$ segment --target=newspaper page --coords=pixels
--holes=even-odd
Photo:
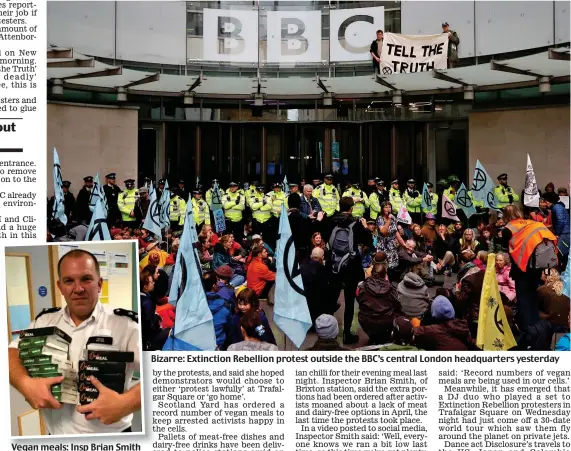
[[[457,68],[459,34],[446,21],[421,37],[391,33],[397,54],[413,67],[415,50],[405,42],[416,37],[427,56],[438,55],[440,69],[432,78],[452,85],[436,89],[422,85],[423,74],[378,74],[386,10],[374,2],[337,7],[293,2],[135,2],[79,1],[21,2],[0,2],[0,246],[0,292],[7,294],[0,320],[9,339],[0,354],[8,369],[0,375],[6,407],[0,433],[1,448],[17,451],[202,451],[210,450],[317,451],[571,451],[571,378],[568,252],[569,246],[568,187],[556,189],[569,183],[568,123],[565,144],[526,155],[513,151],[509,165],[491,157],[476,139],[464,159],[475,172],[454,175],[451,163],[443,184],[436,184],[435,149],[426,143],[428,159],[413,178],[400,159],[399,130],[407,104],[412,114],[423,108],[421,99],[442,89],[453,103],[471,99],[479,83],[465,82],[472,60]],[[569,47],[560,47],[511,61],[510,89],[540,89],[557,84],[568,100]],[[364,131],[357,110],[373,114],[379,98],[400,110],[370,118],[376,135],[391,116],[393,153],[379,153],[383,167],[364,162],[363,142],[373,162],[377,137]],[[327,61],[329,78],[294,78],[297,63],[320,65]],[[570,113],[558,92],[544,99],[540,115]],[[352,73],[349,93],[340,75],[347,64],[367,69],[372,64],[371,75]],[[341,128],[346,97],[351,97],[353,129]],[[536,116],[538,133],[547,140],[554,129]],[[307,127],[299,117],[332,118]],[[513,122],[509,133],[534,140]],[[486,76],[485,90],[501,91],[505,86],[492,86]],[[465,132],[478,133],[472,115]],[[541,54],[546,67],[531,68]],[[317,52],[327,40],[327,57]],[[365,178],[376,167],[380,177]],[[359,138],[345,139],[358,128]],[[431,103],[432,115],[443,108]],[[424,135],[423,142],[441,141]]]

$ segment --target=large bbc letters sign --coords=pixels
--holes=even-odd
[[[267,47],[268,51],[267,56],[267,61],[273,63],[317,62],[321,61],[321,11],[268,11],[267,22],[268,38]]]
[[[370,8],[330,10],[330,61],[356,61],[371,60],[370,49],[371,42],[376,39],[376,30],[380,29],[384,30],[384,7],[374,7]]]
[[[204,9],[203,24],[203,59],[210,61],[237,62],[245,62],[258,63],[258,11],[238,10]]]
[[[258,22],[258,10],[232,10],[204,9],[203,24],[203,59],[207,61],[242,62],[257,63],[259,47]],[[322,52],[321,19],[321,11],[267,11],[268,26],[267,47],[267,61],[273,63],[313,62],[318,63],[327,58]],[[330,10],[330,61],[366,61],[371,59],[369,52],[371,42],[376,38],[376,30],[384,28],[384,7]]]

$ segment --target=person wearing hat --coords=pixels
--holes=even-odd
[[[299,191],[299,184],[296,182],[288,182],[289,192],[286,197],[285,202],[287,211],[290,207],[289,206],[288,199],[291,194],[296,193],[301,197],[302,194]]]
[[[413,332],[414,328],[410,319],[404,316],[396,318],[393,322],[392,333],[391,332],[392,343],[385,346],[380,346],[379,351],[417,351],[418,349],[413,343]]]
[[[553,233],[558,239],[557,245],[560,255],[560,264],[562,268],[565,268],[569,253],[570,247],[570,216],[564,205],[560,200],[560,196],[552,192],[543,193],[542,198],[547,208],[551,210],[552,214]]]
[[[412,219],[413,223],[420,223],[421,215],[421,211],[422,197],[419,191],[415,187],[416,183],[414,179],[410,178],[407,182],[407,188],[403,194],[403,201]]]
[[[258,181],[252,181],[244,192],[245,196],[246,208],[250,210],[251,213],[251,210],[250,201],[252,197],[255,197],[257,192],[257,186],[258,186],[260,182]],[[250,217],[250,215],[247,216]]]
[[[73,194],[69,190],[71,183],[70,181],[62,181],[62,190],[64,194],[64,207],[65,215],[67,216],[68,220],[71,219],[74,209],[76,200]]]
[[[224,191],[221,187],[218,180],[217,179],[213,179],[211,184],[211,188],[207,190],[207,191],[205,195],[205,199],[211,211],[212,211],[212,197],[215,184],[218,184],[219,188],[221,194],[224,194]]]
[[[318,339],[312,347],[307,350],[310,351],[347,351],[348,349],[340,345],[337,338],[339,331],[339,327],[337,319],[333,315],[327,314],[322,314],[315,319],[315,329]]]
[[[186,203],[188,203],[189,199],[189,193],[185,188],[185,181],[181,179],[178,183],[177,195],[182,198],[185,202]]]
[[[327,217],[333,217],[336,211],[339,211],[339,207],[340,195],[338,190],[333,184],[333,174],[327,174],[324,179],[324,183],[318,186],[315,190],[314,196],[319,202],[321,206],[323,211],[326,213]]]
[[[389,191],[389,200],[392,206],[392,211],[394,215],[398,215],[400,209],[403,204],[403,200],[400,192],[399,183],[398,179],[394,179],[391,183],[391,188]]]
[[[106,180],[105,186],[103,187],[107,202],[108,211],[107,220],[108,225],[112,227],[119,221],[121,217],[121,213],[118,207],[118,200],[120,195],[122,191],[116,184],[116,173],[110,173],[105,176]]]
[[[137,228],[141,227],[145,220],[150,205],[149,192],[149,188],[146,186],[142,186],[144,187],[139,188],[139,196],[135,204],[135,213]]]
[[[169,187],[170,194],[169,209],[169,218],[171,227],[171,231],[176,232],[181,230],[184,224],[185,217],[186,213],[187,205],[186,201],[178,194],[180,188],[172,186],[173,187]]]
[[[123,227],[135,228],[137,221],[135,207],[137,201],[139,197],[139,191],[135,187],[135,179],[127,179],[124,181],[125,185],[125,190],[119,195],[117,203],[119,209],[121,213],[123,223]]]
[[[166,180],[164,179],[160,179],[157,184],[157,190],[156,188],[157,194],[157,199],[160,200],[164,191],[165,187]]]
[[[376,182],[381,179],[377,178],[379,177],[370,177],[367,181],[366,192],[369,198],[372,193],[375,192],[376,188]]]
[[[448,188],[444,190],[443,195],[447,197],[449,200],[453,202],[460,184],[460,182],[459,178],[455,175],[450,175],[447,180]]]
[[[286,194],[282,190],[282,185],[279,181],[272,184],[273,192],[266,193],[270,196],[272,203],[272,216],[278,220],[281,214],[282,205],[286,199]]]
[[[389,200],[389,196],[386,189],[384,181],[379,179],[375,182],[376,184],[375,191],[371,193],[369,197],[370,217],[375,222],[377,218],[381,211],[381,204],[384,202]]]
[[[92,176],[87,176],[83,178],[84,184],[78,193],[77,198],[75,203],[74,218],[80,223],[88,223],[91,221],[92,213],[89,207],[90,202],[91,194],[93,190],[94,180]]]
[[[433,191],[433,185],[430,181],[425,184],[427,185],[427,189],[431,199],[431,208],[422,208],[422,213],[426,214],[430,213],[435,216],[437,214],[439,195],[434,192]]]
[[[240,239],[244,232],[243,221],[243,212],[245,208],[245,197],[238,192],[238,183],[234,182],[231,182],[225,195],[222,196],[222,205],[225,213],[226,221],[226,228],[227,232],[232,233],[236,239]]]
[[[204,224],[209,225],[211,224],[210,217],[210,210],[208,205],[205,200],[202,199],[202,186],[198,185],[192,192],[193,196],[192,201],[191,199],[192,204],[196,228],[198,233],[200,233]]]
[[[499,201],[497,206],[500,210],[509,205],[519,202],[520,198],[518,194],[508,185],[508,176],[505,172],[496,177],[499,183],[494,189],[495,198]]]
[[[421,230],[422,236],[424,237],[427,248],[432,249],[433,245],[436,240],[438,235],[436,228],[436,217],[432,212],[428,212],[425,217],[426,221]]]
[[[312,180],[313,188],[316,189],[320,186],[322,182],[319,176],[315,176]]]
[[[448,22],[443,22],[442,27],[443,33],[448,33],[448,68],[452,68],[456,67],[459,58],[458,55],[458,46],[460,41],[458,35],[455,31],[450,30]]]
[[[348,189],[344,192],[342,197],[352,197],[354,202],[352,216],[358,219],[362,218],[365,214],[369,206],[369,200],[367,194],[360,189],[359,183],[348,183]]]

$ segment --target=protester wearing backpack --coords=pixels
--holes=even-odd
[[[351,332],[351,325],[353,320],[356,291],[358,283],[364,279],[364,273],[358,248],[359,244],[372,248],[373,242],[371,233],[367,227],[366,221],[363,217],[358,221],[351,215],[354,204],[352,197],[343,197],[339,203],[340,212],[332,218],[333,228],[329,241],[331,256],[329,264],[333,275],[333,282],[332,293],[336,301],[339,297],[340,291],[344,291],[345,306],[344,319],[344,329],[343,338],[344,344],[355,344],[359,338]]]
[[[514,280],[517,300],[517,322],[521,331],[537,323],[540,319],[536,291],[540,283],[542,270],[548,268],[557,266],[557,261],[555,244],[556,238],[550,230],[541,223],[524,219],[521,211],[516,205],[508,205],[503,210],[503,218],[506,224],[502,234],[503,244],[509,246],[509,253],[511,261],[510,277]]]

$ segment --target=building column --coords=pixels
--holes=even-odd
[[[430,181],[436,188],[436,161],[435,142],[435,138],[434,127],[429,123],[425,123],[425,143],[427,174],[425,174],[427,181]]]
[[[391,139],[391,180],[398,176],[397,171],[397,131],[396,124],[394,123],[392,124]]]
[[[199,177],[200,176],[201,164],[201,129],[199,125],[196,126],[195,143],[195,177]]]
[[[262,151],[261,158],[261,166],[260,170],[261,174],[261,181],[264,186],[267,182],[267,172],[266,174],[267,168],[267,131],[265,125],[262,125],[261,134],[262,132],[261,141],[262,146],[261,153]]]
[[[359,175],[362,186],[364,182],[363,177],[363,165],[364,161],[363,156],[363,135],[362,137],[363,129],[362,124],[360,124],[359,127]]]
[[[327,126],[324,130],[324,138],[323,161],[323,172],[326,174],[331,172],[332,148],[332,140],[335,140],[335,133],[333,129],[333,131]]]

